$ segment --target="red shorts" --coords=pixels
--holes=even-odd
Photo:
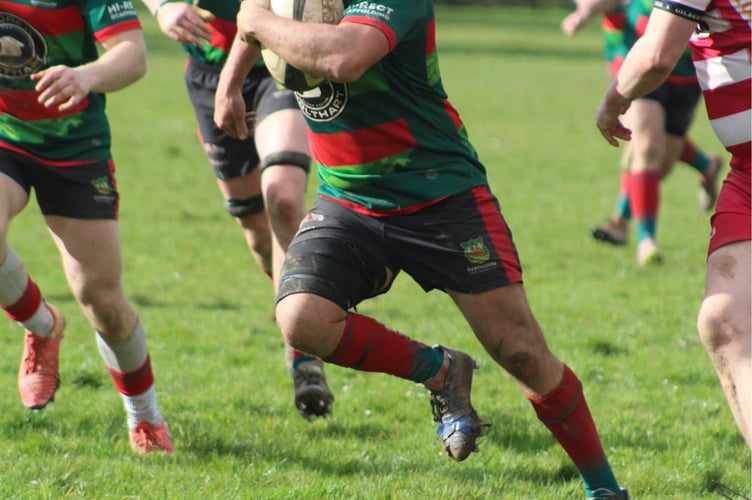
[[[708,250],[708,257],[721,246],[738,241],[752,240],[752,210],[751,206],[752,190],[751,168],[741,169],[732,168],[724,182],[718,197],[715,211],[711,219],[711,231]]]

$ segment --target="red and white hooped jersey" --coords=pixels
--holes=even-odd
[[[704,12],[697,31],[690,41],[693,53],[693,58],[712,128],[727,150],[733,155],[732,168],[749,168],[752,153],[752,63],[750,51],[752,43],[752,0],[680,0],[676,3]]]

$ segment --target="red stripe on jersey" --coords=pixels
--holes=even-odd
[[[80,9],[76,6],[62,8],[48,9],[37,8],[12,2],[8,2],[0,1],[0,11],[11,13],[30,21],[32,25],[45,34],[53,36],[57,36],[68,33],[84,31],[84,24]]]
[[[476,205],[480,213],[488,232],[490,238],[496,252],[499,257],[504,270],[510,283],[518,283],[522,282],[522,276],[519,260],[515,252],[515,248],[510,235],[509,229],[502,215],[498,209],[487,186],[479,186],[471,189],[476,201]]]
[[[609,32],[620,31],[624,30],[626,15],[622,12],[611,12],[604,15],[602,21],[602,26],[605,31]]]
[[[133,371],[128,373],[120,372],[110,367],[109,371],[112,379],[118,392],[127,396],[133,396],[142,394],[148,390],[154,383],[154,378],[150,363],[150,359],[148,354],[145,361],[140,367]]]
[[[221,49],[225,51],[229,51],[234,40],[237,30],[237,26],[236,22],[218,18],[214,18],[216,19],[209,24],[212,29],[212,35],[207,44],[211,47]]]
[[[41,163],[54,167],[73,167],[82,166],[94,163],[98,160],[74,161],[61,161],[51,160],[39,157],[28,152],[9,143],[0,140],[0,148],[6,149],[13,152],[33,159]]]
[[[444,200],[447,197],[443,197],[407,207],[403,208],[376,211],[371,210],[364,206],[353,202],[324,195],[320,195],[320,197],[339,204],[361,214],[374,217],[383,217],[393,215],[404,215],[414,213]]]
[[[669,76],[666,81],[669,83],[677,85],[682,85],[697,84],[698,78],[697,80],[696,74],[690,76],[672,75]]]
[[[445,110],[452,120],[454,124],[456,129],[459,129],[463,124],[458,112],[451,104],[446,98],[444,101],[444,108]]]
[[[372,26],[378,29],[387,37],[390,51],[394,49],[396,45],[396,35],[390,26],[373,18],[365,16],[347,16],[341,20],[342,23],[349,22]]]
[[[309,130],[309,140],[312,154],[315,160],[328,167],[349,166],[373,162],[403,152],[416,146],[417,142],[409,129],[406,120],[400,119],[368,128],[331,134],[318,134]]]
[[[635,31],[638,36],[641,37],[645,34],[649,18],[648,16],[638,16],[635,27]]]
[[[136,19],[130,19],[104,28],[95,33],[95,39],[100,43],[115,35],[131,30],[141,30],[141,23]]]
[[[611,71],[612,76],[615,77],[619,74],[620,69],[623,64],[624,60],[624,58],[619,56],[615,56],[613,60],[608,63],[609,67]]]
[[[705,101],[709,119],[711,120],[724,117],[741,112],[746,111],[750,109],[750,96],[752,93],[752,79],[748,79],[712,89],[703,90],[703,94]]]
[[[747,142],[727,147],[726,150],[733,155],[729,165],[735,169],[749,169],[752,165],[752,141],[747,141]]]
[[[428,25],[428,30],[426,44],[426,48],[425,55],[429,55],[434,53],[436,49],[435,34],[435,18],[432,18]]]
[[[58,118],[78,113],[86,109],[89,103],[86,98],[73,109],[65,112],[60,112],[57,106],[50,108],[45,107],[37,101],[38,96],[38,92],[34,90],[22,90],[0,89],[0,113],[8,114],[24,121],[32,121]]]

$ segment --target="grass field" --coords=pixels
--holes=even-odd
[[[9,238],[49,300],[60,306],[69,321],[61,357],[62,386],[54,403],[40,413],[24,410],[15,389],[21,330],[6,321],[0,327],[0,464],[0,498],[133,498],[410,499],[417,498],[570,499],[584,496],[576,471],[509,378],[491,362],[444,294],[424,294],[406,275],[397,280],[391,293],[362,304],[358,310],[427,343],[441,343],[470,352],[479,362],[473,394],[475,408],[490,426],[480,442],[480,451],[459,465],[444,457],[424,389],[392,377],[327,367],[327,374],[336,399],[332,418],[307,424],[293,409],[291,380],[284,368],[281,339],[271,318],[273,294],[267,279],[254,267],[238,229],[224,211],[212,173],[195,138],[195,125],[182,80],[182,49],[158,33],[153,19],[144,15],[150,53],[149,73],[143,81],[108,98],[119,183],[126,287],[147,328],[161,408],[169,420],[179,449],[174,456],[141,458],[130,455],[122,405],[97,354],[93,335],[67,290],[56,252],[33,203],[11,226]],[[552,348],[581,378],[617,478],[636,499],[690,499],[750,496],[750,454],[733,423],[711,364],[697,338],[694,319],[703,293],[708,216],[696,207],[697,175],[680,165],[663,186],[660,237],[667,263],[661,268],[637,269],[633,246],[611,249],[591,242],[587,228],[610,214],[618,186],[618,151],[605,144],[594,125],[594,110],[607,85],[597,25],[570,40],[557,30],[564,12],[517,9],[439,8],[437,34],[445,86],[468,127],[514,235],[522,259],[529,298]],[[707,150],[721,150],[700,107],[691,135]],[[313,199],[315,177],[308,190]]]

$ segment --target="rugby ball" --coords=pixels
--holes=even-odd
[[[270,5],[271,11],[279,16],[303,22],[337,24],[341,18],[344,11],[344,5],[343,0],[271,0]],[[302,71],[290,65],[276,54],[262,45],[261,54],[264,62],[272,77],[283,86],[291,90],[302,92],[316,87],[325,79]]]

